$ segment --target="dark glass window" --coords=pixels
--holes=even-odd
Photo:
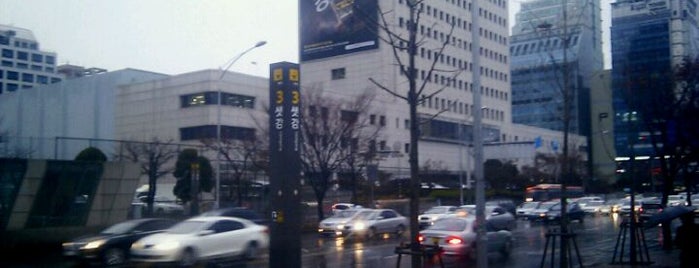
[[[54,64],[55,62],[55,57],[53,56],[48,56],[48,54],[45,58],[45,62],[48,64]]]
[[[34,81],[34,75],[32,74],[27,73],[23,73],[22,76],[22,81],[24,82],[28,82],[33,83]]]
[[[7,83],[9,84],[6,84],[7,88],[7,91],[15,91],[19,88],[18,84],[11,83]]]
[[[28,69],[28,64],[24,63],[19,63],[19,61],[16,65],[17,68],[22,69]]]
[[[203,92],[199,93],[191,94],[181,96],[181,107],[184,108],[193,106],[208,105],[214,105],[218,103],[218,92]],[[254,109],[255,97],[235,94],[225,93],[221,93],[222,99],[222,104],[224,105],[237,107]]]
[[[217,139],[217,125],[205,125],[203,126],[190,127],[184,128],[180,128],[180,137],[182,141],[189,140]],[[221,139],[251,140],[255,138],[255,130],[251,128],[236,127],[230,126],[221,126]]]
[[[331,76],[332,80],[336,80],[343,79],[346,77],[345,68],[339,68],[337,69],[332,69],[331,72]]]
[[[38,63],[44,62],[43,61],[43,55],[39,54],[32,54],[32,61]]]
[[[59,78],[51,78],[51,83],[56,83],[61,81],[61,79]]]
[[[17,54],[17,59],[24,60],[28,60],[28,53],[26,52],[18,51]]]
[[[8,80],[12,80],[16,81],[19,80],[19,73],[14,71],[7,71],[7,78]]]
[[[5,67],[13,67],[13,63],[12,61],[2,60],[1,63],[2,66]]]
[[[0,70],[0,79],[2,79],[4,75],[4,71],[2,70]]]
[[[5,58],[13,58],[14,56],[14,51],[9,49],[2,49],[2,57]]]
[[[42,66],[38,65],[31,65],[31,69],[37,71],[42,71]]]
[[[48,77],[43,75],[37,75],[37,82],[41,84],[48,84]]]
[[[98,163],[93,163],[66,161],[49,161],[36,195],[42,197],[36,199],[34,203],[26,223],[27,228],[57,227],[64,226],[83,226],[86,222],[100,179],[102,172],[102,165]]]

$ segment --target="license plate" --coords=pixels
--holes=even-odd
[[[438,237],[432,237],[432,239],[431,239],[433,244],[439,244],[440,238]]]

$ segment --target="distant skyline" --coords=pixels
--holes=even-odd
[[[259,76],[268,77],[268,64],[281,61],[298,62],[298,9],[296,0],[266,0],[244,1],[216,0],[197,1],[179,0],[128,0],[106,1],[68,0],[0,0],[0,23],[30,30],[40,44],[40,49],[57,53],[57,63],[104,68],[111,71],[131,68],[173,75],[207,69],[223,68],[226,62],[259,41],[267,41],[267,45],[255,49],[239,60],[230,70]],[[522,1],[510,0],[510,22],[514,24],[514,15]],[[607,34],[603,39],[608,43],[608,29],[609,21],[605,21],[602,28]],[[609,45],[605,44],[605,67],[608,68]],[[610,0],[602,0],[602,6],[608,13]]]

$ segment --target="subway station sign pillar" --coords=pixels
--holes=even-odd
[[[271,211],[269,265],[274,268],[289,267],[301,267],[301,227],[302,223],[301,198],[301,168],[300,151],[302,146],[301,135],[301,113],[299,64],[286,62],[270,64],[270,101],[269,121],[270,177],[270,197]]]

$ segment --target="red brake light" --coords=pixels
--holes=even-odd
[[[463,243],[463,240],[461,238],[457,237],[449,237],[446,239],[446,243],[454,245],[461,244]]]
[[[419,243],[425,242],[424,241],[424,236],[422,234],[418,234],[417,239]]]

